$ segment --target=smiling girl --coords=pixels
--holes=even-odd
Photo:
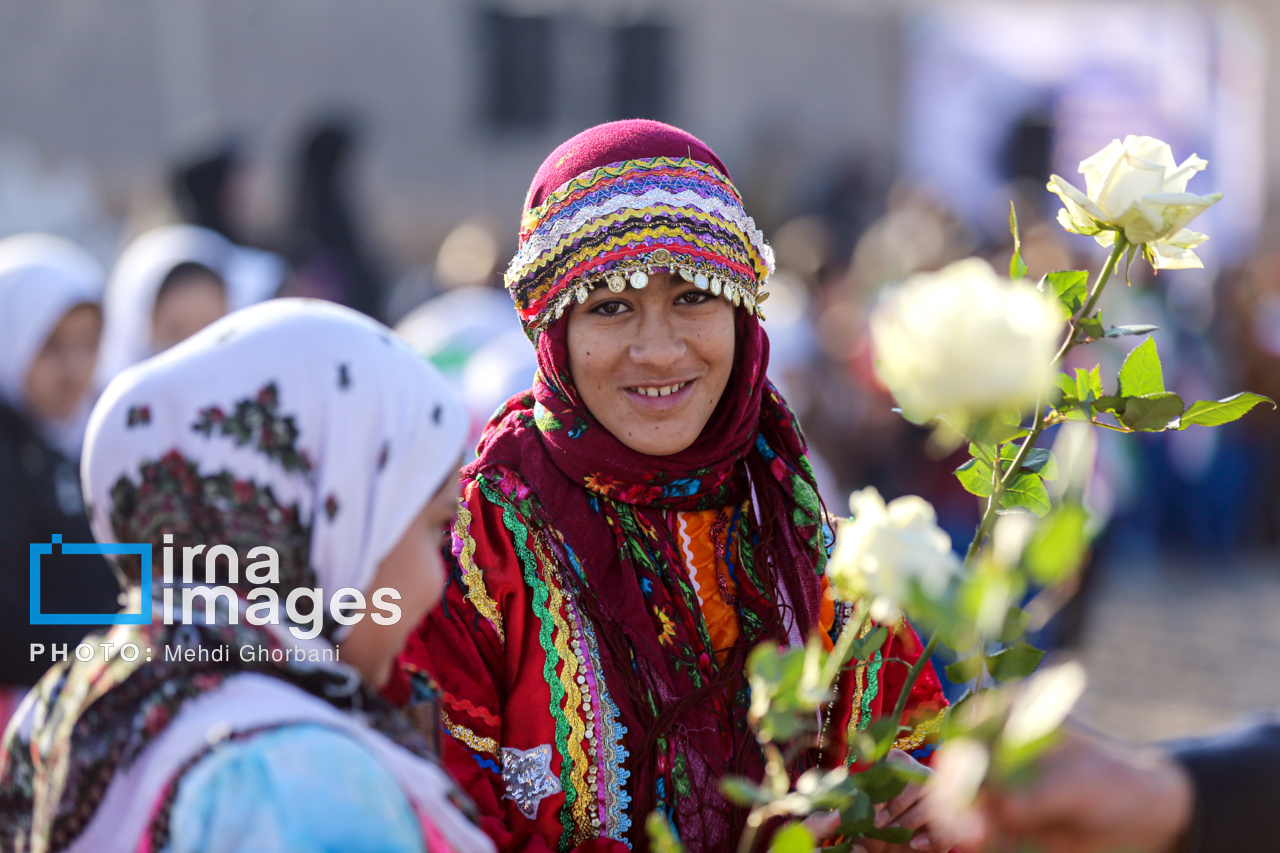
[[[746,655],[760,642],[800,644],[814,632],[829,646],[847,613],[827,595],[823,576],[832,536],[794,416],[766,377],[769,345],[758,315],[773,257],[717,156],[696,138],[666,124],[636,120],[603,125],[581,133],[552,152],[536,175],[525,205],[520,248],[505,277],[540,367],[532,390],[509,401],[487,426],[476,461],[466,468],[444,606],[429,618],[402,657],[410,685],[441,692],[447,764],[477,802],[486,829],[503,850],[647,850],[644,821],[655,808],[667,814],[689,853],[734,849],[745,816],[719,794],[718,779],[730,771],[759,778],[764,761],[747,723]],[[913,631],[901,623],[874,660],[847,673],[843,698],[822,715],[824,749],[806,752],[802,764],[844,762],[845,742],[895,700],[906,668],[886,661],[915,661],[921,647]],[[908,725],[933,719],[944,705],[932,670],[926,670],[908,707]]]

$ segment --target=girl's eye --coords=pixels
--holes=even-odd
[[[712,295],[703,291],[694,289],[686,292],[677,297],[677,302],[692,305],[700,305],[712,298]]]
[[[621,312],[625,307],[624,303],[616,300],[612,300],[602,302],[594,306],[589,310],[593,313],[604,316],[614,316]]]

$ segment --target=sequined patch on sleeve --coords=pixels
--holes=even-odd
[[[502,776],[506,789],[505,798],[513,800],[523,815],[530,820],[536,819],[538,809],[542,800],[561,791],[560,780],[550,772],[552,749],[551,744],[543,744],[528,750],[509,747],[501,748],[502,762]]]

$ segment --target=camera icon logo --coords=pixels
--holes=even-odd
[[[59,546],[63,554],[90,554],[109,555],[134,554],[139,556],[142,570],[141,586],[144,591],[150,589],[152,582],[152,545],[148,543],[115,543],[109,544],[87,543],[63,543],[61,534],[53,534],[50,543],[30,543],[30,624],[35,625],[146,625],[152,623],[152,598],[144,593],[139,613],[86,614],[42,613],[40,607],[41,575],[41,559],[43,555],[52,555],[54,546]]]

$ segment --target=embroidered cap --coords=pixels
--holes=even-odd
[[[772,250],[744,208],[740,197],[720,159],[696,137],[669,125],[647,119],[608,123],[583,131],[552,152],[535,177],[528,196],[520,231],[520,247],[504,277],[522,322],[531,337],[564,314],[574,298],[583,303],[592,289],[604,285],[619,294],[628,286],[643,289],[653,273],[668,272],[756,314],[766,295],[762,287],[775,267]]]

